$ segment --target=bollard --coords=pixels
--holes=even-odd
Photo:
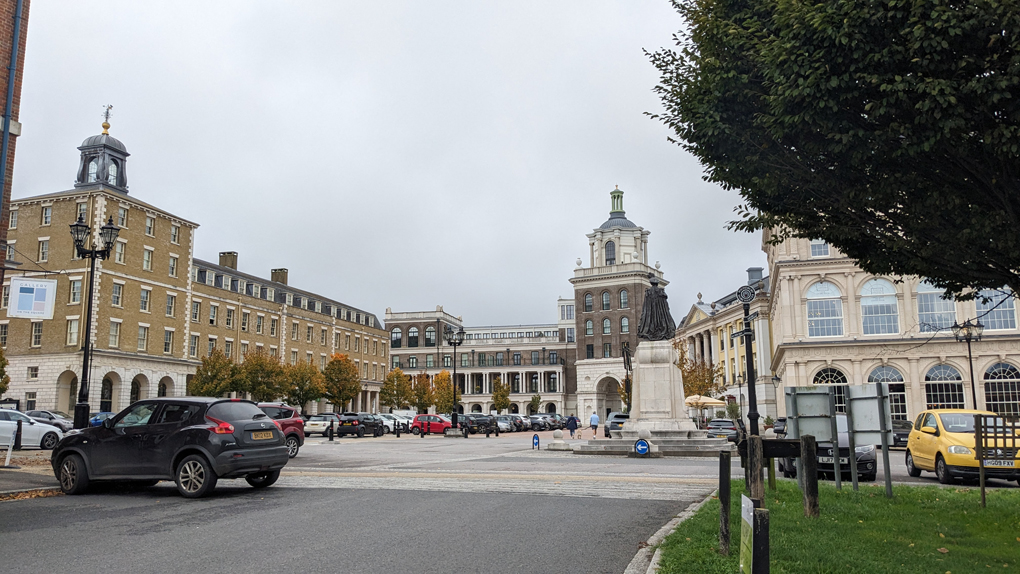
[[[801,439],[801,466],[800,470],[803,476],[803,495],[805,516],[815,518],[819,516],[817,457],[817,444],[813,435],[803,435]]]
[[[23,426],[23,422],[20,418],[17,422],[15,438],[13,446],[13,450],[22,450]]]
[[[729,555],[730,538],[730,490],[731,468],[731,453],[727,451],[723,451],[719,453],[719,492],[718,496],[720,503],[719,546],[719,550],[720,554],[725,556]]]
[[[328,433],[328,441],[332,442],[333,440],[334,442],[334,422],[331,418]]]
[[[426,421],[427,430],[427,434],[431,434],[431,420],[427,420],[429,421]]]
[[[463,436],[465,439],[469,437],[469,431],[467,426],[465,425],[461,425],[461,429],[463,434]]]
[[[395,421],[394,426],[394,433],[397,439],[398,437],[399,439],[402,425],[399,421]]]

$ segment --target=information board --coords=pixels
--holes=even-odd
[[[57,281],[48,279],[36,279],[20,277],[11,277],[10,295],[7,313],[8,318],[53,319]]]
[[[741,574],[751,574],[752,570],[754,546],[753,541],[754,502],[745,495],[741,495],[741,531],[739,555],[739,565]]]

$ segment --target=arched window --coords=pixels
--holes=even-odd
[[[1010,291],[1006,289],[996,289],[992,290],[982,290],[978,295],[975,301],[978,317],[984,325],[986,330],[994,330],[1015,329],[1017,325],[1015,307],[1015,302]]]
[[[627,317],[623,317],[622,319],[621,317],[621,333],[625,334],[629,333],[629,320]]]
[[[130,388],[130,403],[137,402],[140,398],[140,385],[138,381],[132,380]]]
[[[844,332],[842,308],[839,289],[832,283],[824,281],[813,284],[807,292],[808,337],[823,337],[842,336]]]
[[[879,366],[872,370],[868,378],[868,383],[887,383],[889,388],[891,417],[895,420],[907,420],[904,379],[902,375],[896,368],[889,366]]]
[[[611,322],[609,318],[605,318],[603,321],[603,335],[607,335],[611,334]]]
[[[615,253],[616,249],[615,242],[611,241],[607,241],[605,245],[604,252],[605,250],[605,265],[614,265],[616,262],[616,257]]]
[[[157,396],[160,397],[166,397],[167,395],[167,385],[164,383],[159,383],[157,389]]]
[[[109,184],[113,185],[117,185],[118,167],[116,163],[111,161],[108,168],[108,176],[107,180]]]
[[[89,162],[88,169],[88,173],[87,182],[96,182],[98,178],[97,174],[98,170],[98,163],[96,159],[94,159]]]
[[[585,324],[585,333],[588,337],[593,335],[593,321],[591,320],[587,320]]]
[[[611,310],[611,297],[608,291],[602,292],[602,310]]]
[[[430,326],[425,329],[425,338],[424,347],[436,347],[436,331],[434,327]]]
[[[1008,363],[996,363],[987,369],[984,377],[985,381],[985,387],[986,409],[994,412],[1004,417],[1013,419],[1020,418],[1020,370]]]
[[[865,283],[860,290],[863,333],[867,335],[884,334],[894,334],[899,332],[898,323],[898,312],[895,288],[888,280],[875,278]]]
[[[943,298],[945,291],[932,285],[925,280],[917,286],[918,321],[921,332],[929,332],[948,331],[956,320],[955,302],[952,298],[948,299]]]
[[[847,401],[846,396],[846,387],[848,384],[848,380],[845,374],[840,370],[836,368],[827,367],[820,370],[814,377],[813,384],[820,385],[835,385],[835,402],[836,412],[845,413]]]
[[[621,290],[619,295],[620,299],[620,309],[625,309],[629,308],[628,291],[625,289]]]
[[[112,381],[106,377],[102,382],[101,389],[100,411],[105,412],[112,412]]]
[[[415,327],[410,327],[408,330],[408,347],[418,347],[419,340],[419,330]]]
[[[590,294],[585,294],[584,299],[584,312],[593,312],[593,296],[589,293]]]
[[[925,388],[927,408],[965,408],[963,383],[961,374],[957,369],[949,365],[939,364],[929,369],[925,376]]]
[[[402,331],[399,327],[395,327],[391,332],[391,348],[402,348]]]

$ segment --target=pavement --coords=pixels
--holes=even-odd
[[[0,468],[0,495],[29,490],[58,488],[59,484],[52,472],[49,462],[50,451],[25,449],[21,451],[16,451],[12,454],[11,465],[19,468]],[[6,450],[0,450],[0,463],[6,460]]]

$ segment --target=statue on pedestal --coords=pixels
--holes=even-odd
[[[671,340],[675,335],[676,327],[670,312],[666,293],[659,285],[659,281],[655,274],[648,274],[651,285],[646,291],[641,315],[638,327],[638,337],[643,340],[654,341],[664,341]]]

